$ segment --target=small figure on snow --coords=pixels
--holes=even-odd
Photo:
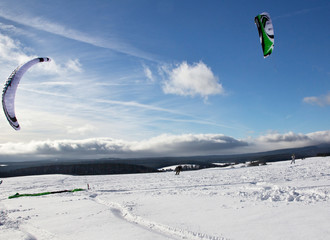
[[[291,160],[291,164],[294,163],[295,165],[295,155],[294,153],[291,157],[292,161]]]
[[[174,175],[179,175],[182,169],[182,166],[180,165],[175,168],[176,174]]]

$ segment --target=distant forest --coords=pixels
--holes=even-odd
[[[25,162],[1,162],[0,167],[0,178],[9,177],[33,175],[52,174],[87,175],[125,174],[140,173],[146,173],[159,172],[158,169],[170,166],[190,164],[198,165],[198,169],[228,166],[228,164],[234,164],[252,162],[260,164],[265,164],[269,162],[290,160],[293,153],[297,159],[302,159],[308,157],[317,157],[330,156],[330,144],[324,144],[322,145],[278,150],[266,152],[245,154],[229,155],[196,156],[188,157],[166,157],[144,158],[114,159],[115,158],[80,160],[82,159],[60,160],[49,160]]]

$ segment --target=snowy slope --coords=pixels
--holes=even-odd
[[[0,186],[0,239],[112,239],[116,240],[137,239],[147,240],[168,239],[231,239],[236,240],[257,239],[330,239],[330,157],[297,159],[295,165],[291,165],[289,161],[271,163],[265,166],[253,167],[220,168],[181,172],[180,176],[171,172],[144,174],[91,176],[78,176],[52,175],[6,178]],[[86,188],[88,183],[92,189],[80,192],[55,194],[36,197],[24,197],[13,199],[7,197],[17,193],[33,193],[78,188]]]

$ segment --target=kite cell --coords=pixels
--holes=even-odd
[[[255,17],[255,23],[258,29],[260,40],[262,47],[264,58],[268,57],[272,52],[274,47],[274,31],[272,22],[269,14],[265,12],[262,13]]]
[[[51,62],[50,58],[44,57],[46,58],[37,58],[33,59],[22,65],[16,68],[13,72],[9,77],[4,87],[2,95],[2,104],[4,112],[9,123],[15,130],[20,130],[20,127],[15,114],[15,105],[14,107],[16,91],[20,81],[25,72],[31,67],[36,64],[42,62]]]

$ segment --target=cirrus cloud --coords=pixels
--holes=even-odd
[[[118,39],[113,37],[112,39],[104,39],[100,37],[89,35],[84,32],[74,29],[56,22],[52,22],[45,18],[40,16],[32,16],[28,14],[20,14],[18,19],[16,11],[12,12],[8,11],[9,10],[3,11],[0,7],[0,17],[11,21],[15,23],[19,24],[42,31],[80,42],[89,44],[98,47],[109,49],[118,52],[126,54],[132,56],[144,59],[154,61],[158,61],[153,55],[140,50],[132,46],[128,43],[124,43],[123,39]]]

